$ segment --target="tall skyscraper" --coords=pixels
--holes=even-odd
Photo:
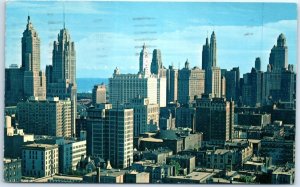
[[[76,72],[76,56],[75,45],[71,38],[68,30],[65,27],[59,31],[58,40],[53,42],[52,65],[46,66],[46,71],[47,75],[45,76],[50,80],[47,80],[47,96],[52,97],[58,97],[61,99],[65,99],[70,98],[72,105],[71,124],[71,128],[72,136],[76,137],[75,136],[75,132],[76,128],[75,126],[77,113],[77,95]]]
[[[182,104],[186,104],[194,100],[195,96],[201,96],[202,93],[204,93],[204,91],[205,71],[204,71],[197,67],[190,69],[188,59],[185,63],[185,67],[178,72],[178,102]]]
[[[169,70],[168,68],[166,73],[167,83],[167,87],[166,85],[167,93],[167,103],[177,101],[178,85],[178,70],[173,68],[175,67],[172,65],[173,66],[169,66]]]
[[[228,101],[224,98],[212,98],[211,95],[203,94],[201,98],[196,100],[196,131],[203,132],[203,140],[208,141],[212,143],[221,144],[233,138],[234,116],[234,101]]]
[[[203,46],[202,57],[202,69],[205,70],[205,93],[208,94],[212,94],[213,97],[221,97],[221,71],[219,67],[217,67],[217,51],[216,36],[214,30],[211,35],[210,42],[209,44],[208,39],[209,38],[206,38],[206,42]]]
[[[145,42],[140,53],[139,62],[139,73],[143,73],[142,72],[147,76],[151,75],[150,74],[150,65],[151,67],[150,60],[150,54],[148,53],[148,49],[146,47]]]
[[[40,39],[37,32],[35,30],[30,20],[30,16],[28,16],[26,28],[24,32],[23,31],[22,44],[22,66],[20,66],[26,70],[24,71],[40,71]]]
[[[163,68],[161,56],[161,51],[158,49],[154,49],[153,52],[152,60],[151,65],[151,73],[154,74],[159,75],[162,73],[160,72]]]
[[[28,16],[26,28],[24,32],[23,31],[22,44],[22,62],[21,69],[24,70],[23,85],[24,83],[24,92],[23,92],[25,97],[28,98],[32,96],[37,97],[41,100],[47,99],[46,98],[46,80],[45,75],[44,73],[40,71],[40,40],[38,34],[35,30],[30,20],[30,17]]]
[[[204,46],[203,44],[202,57],[202,70],[206,70],[210,68],[211,67],[212,67],[211,61],[210,58],[210,45],[208,39],[209,38],[206,38],[206,42]]]
[[[31,133],[37,135],[62,136],[67,137],[71,137],[71,100],[59,100],[57,96],[56,98],[52,98],[45,101],[40,101],[33,98],[24,102],[19,102],[17,106],[18,120],[20,128],[24,129],[24,133]]]
[[[255,60],[255,68],[257,71],[261,71],[261,61],[260,57],[257,57]]]
[[[133,109],[129,109],[119,108],[112,109],[111,104],[100,104],[95,107],[88,110],[88,125],[87,134],[88,136],[87,141],[88,149],[91,155],[96,155],[110,162],[112,167],[121,169],[129,167],[133,162],[133,117]]]
[[[286,69],[288,66],[288,48],[286,44],[286,39],[284,35],[284,34],[281,33],[278,37],[277,40],[277,45],[274,45],[271,51],[269,59],[269,63],[271,66],[272,71],[281,71],[283,67],[284,68]]]
[[[282,33],[278,36],[277,41],[277,45],[274,45],[271,51],[269,59],[269,63],[267,68],[267,72],[264,73],[263,92],[263,103],[266,104],[270,104],[274,102],[276,102],[280,100],[282,95],[281,77],[283,72],[288,68],[288,48],[286,44],[286,39],[285,37]]]
[[[66,80],[70,83],[76,84],[76,54],[74,42],[72,41],[69,33],[67,29],[63,27],[58,35],[58,41],[54,41],[53,46],[53,55],[52,60],[53,64],[53,69],[52,82],[61,82]]]
[[[217,51],[216,36],[214,30],[211,35],[210,42],[210,55],[211,65],[212,67],[216,67],[217,65]]]

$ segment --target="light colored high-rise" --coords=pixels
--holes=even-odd
[[[220,96],[226,98],[226,80],[225,76],[222,76],[221,79],[221,89],[220,94],[221,92]]]
[[[54,41],[53,45],[52,64],[46,67],[47,87],[47,97],[58,97],[61,99],[65,99],[69,98],[72,104],[71,121],[71,132],[72,136],[75,136],[76,124],[75,126],[76,121],[77,111],[77,95],[76,72],[76,56],[75,45],[71,38],[68,30],[65,27],[59,31],[57,41]]]
[[[146,98],[136,97],[138,98],[133,99],[131,103],[130,102],[129,107],[134,109],[134,137],[136,137],[143,133],[151,131],[155,131],[159,129],[159,105],[157,104],[149,104],[149,100],[150,99]]]
[[[26,70],[24,71],[32,71],[39,72],[40,70],[40,40],[38,34],[34,28],[33,25],[30,20],[30,17],[28,16],[26,28],[24,32],[23,31],[22,44],[22,66],[20,66]]]
[[[149,98],[149,103],[152,104],[157,104],[158,99],[157,98],[157,79],[156,77],[151,75],[147,77],[143,74],[121,74],[118,68],[117,67],[114,71],[113,77],[109,79],[109,91],[110,103],[112,103],[114,107],[115,106],[119,104],[121,104],[130,103],[132,99],[133,99],[140,95],[140,96],[145,98]]]
[[[160,107],[165,107],[166,105],[166,101],[167,103],[166,99],[167,97],[166,90],[167,92],[166,88],[167,86],[166,77],[158,77],[157,80],[157,103],[158,103]]]
[[[32,96],[37,97],[41,100],[45,100],[46,98],[46,80],[45,75],[44,73],[40,71],[40,40],[38,34],[35,30],[30,20],[30,18],[28,15],[27,25],[25,31],[23,32],[22,43],[22,62],[21,69],[24,70],[24,80],[23,78],[24,84],[24,96],[28,98]]]
[[[76,83],[76,56],[75,45],[73,41],[72,41],[69,33],[67,29],[63,27],[58,35],[58,41],[54,41],[53,46],[53,55],[52,59],[53,63],[53,74],[52,78],[53,78],[52,82],[61,82],[67,79],[69,83],[77,84]]]
[[[212,68],[207,70],[206,73],[206,77],[208,81],[206,85],[205,86],[205,93],[210,94],[212,94],[213,97],[221,97],[221,69],[218,67],[212,67]]]
[[[206,42],[204,46],[203,45],[202,58],[202,69],[205,70],[205,93],[208,94],[212,94],[213,97],[221,97],[222,88],[221,87],[221,71],[219,67],[217,67],[217,51],[216,36],[214,30],[211,35],[210,42],[209,44],[208,39],[209,38],[206,38]],[[225,89],[224,92],[226,92]]]
[[[109,168],[111,163],[111,166],[115,168],[126,168],[130,166],[133,162],[133,109],[125,109],[119,106],[112,110],[112,104],[100,104],[95,107],[88,110],[88,119],[87,117],[88,128],[87,130],[88,134],[87,143],[91,152],[90,155],[96,155],[106,160],[108,164],[106,168]]]
[[[178,72],[178,99],[179,103],[184,104],[194,101],[196,95],[200,97],[203,92],[204,94],[205,78],[205,71],[200,69],[201,68],[195,67],[189,70],[189,64],[188,59],[185,63],[185,67]]]
[[[67,137],[71,136],[71,100],[61,100],[57,97],[53,98],[49,98],[48,100],[42,101],[36,100],[35,98],[31,98],[27,101],[18,103],[17,108],[18,116],[18,120],[20,128],[23,128],[25,133],[30,133],[38,135],[62,136]]]
[[[105,87],[104,83],[103,83],[99,85],[95,85],[92,91],[92,101],[95,106],[95,104],[106,103],[106,85]]]
[[[24,74],[24,94],[27,98],[33,96],[33,97],[37,97],[40,100],[45,100],[46,98],[46,78],[44,72],[40,71],[25,71]]]
[[[167,92],[167,103],[177,101],[178,84],[178,70],[176,69],[174,69],[173,65],[168,67],[170,68],[168,69],[167,70],[166,74],[167,82],[167,90],[166,88]]]
[[[59,146],[59,161],[60,159],[59,165],[59,169],[61,173],[66,173],[66,174],[72,170],[76,170],[76,167],[81,158],[86,156],[86,140],[78,141],[72,140],[68,140],[64,139],[64,142],[60,145]]]
[[[145,42],[140,53],[139,62],[139,73],[143,73],[147,76],[149,76],[151,74],[150,71],[151,66],[150,55],[147,48],[146,47]]]
[[[22,175],[24,176],[40,178],[41,177],[51,176],[58,173],[59,172],[58,149],[58,145],[38,144],[30,144],[22,147]]]

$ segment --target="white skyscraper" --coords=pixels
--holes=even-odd
[[[150,71],[151,62],[150,58],[150,54],[149,54],[145,44],[144,44],[140,53],[139,62],[139,71],[140,73],[144,72],[145,75],[148,76],[151,74]]]
[[[149,98],[149,103],[152,104],[158,104],[157,93],[158,93],[157,88],[157,78],[151,75],[147,76],[139,73],[140,74],[120,74],[120,72],[118,68],[116,68],[114,72],[113,77],[109,79],[109,90],[110,102],[114,107],[118,104],[122,104],[129,103],[135,98],[138,96],[140,96],[144,98]]]

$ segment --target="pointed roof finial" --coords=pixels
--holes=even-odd
[[[27,22],[29,25],[30,19],[29,13],[28,11],[28,17]]]

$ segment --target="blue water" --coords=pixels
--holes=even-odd
[[[99,84],[103,83],[102,82],[107,85],[108,83],[108,78],[78,78],[76,79],[77,81],[77,92],[80,93],[91,93],[94,86],[94,85]]]

